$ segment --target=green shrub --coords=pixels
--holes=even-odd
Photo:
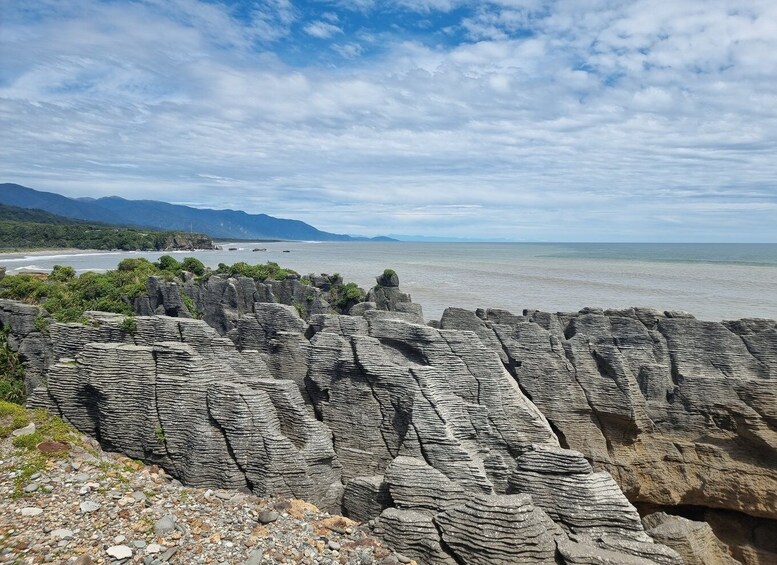
[[[193,298],[188,294],[184,291],[182,291],[181,294],[182,301],[191,315],[197,319],[201,319],[202,315],[197,309],[196,305]]]
[[[52,270],[49,276],[49,279],[60,282],[66,282],[71,280],[75,278],[76,274],[75,269],[71,266],[65,266],[55,265]]]
[[[8,437],[13,430],[27,426],[30,420],[24,408],[17,403],[4,400],[0,400],[0,439]]]
[[[345,308],[356,303],[363,301],[364,297],[364,294],[361,288],[360,289],[356,283],[350,282],[343,285],[333,285],[330,290],[330,301],[341,308]]]
[[[244,262],[239,262],[229,266],[220,262],[215,272],[216,274],[225,275],[230,277],[243,276],[251,278],[258,281],[263,281],[268,279],[282,281],[292,274],[297,275],[296,271],[282,268],[275,262],[269,262],[265,264],[250,265]]]
[[[20,436],[13,438],[12,443],[15,447],[19,447],[23,448],[32,449],[36,447],[39,444],[44,441],[44,437],[39,431],[33,432],[35,433]]]
[[[152,271],[156,269],[151,262],[144,258],[128,258],[122,260],[118,265],[117,270],[127,272],[131,272],[143,270],[148,271]]]
[[[202,282],[212,273],[196,258],[188,257],[180,264],[171,256],[163,255],[156,264],[142,258],[124,259],[118,264],[117,269],[103,273],[85,272],[78,277],[71,267],[56,266],[49,277],[25,274],[7,276],[0,280],[0,298],[7,298],[40,305],[50,314],[52,320],[59,322],[84,322],[84,312],[94,310],[117,313],[132,316],[134,312],[132,305],[135,298],[147,293],[147,281],[150,276],[157,276],[167,281],[175,281],[184,269],[199,276]],[[281,267],[276,263],[252,265],[242,262],[230,266],[221,263],[215,272],[227,276],[243,275],[261,281],[269,279],[282,280],[295,272]],[[194,317],[201,317],[192,298],[183,294],[182,299]],[[40,331],[46,331],[47,322],[40,317],[35,326]]]
[[[186,257],[181,264],[182,270],[190,272],[198,276],[201,276],[205,274],[206,269],[203,263],[197,259],[193,257]]]
[[[131,315],[124,318],[119,326],[122,331],[129,334],[134,334],[137,330],[137,322],[134,316]]]
[[[51,319],[41,316],[37,316],[34,322],[34,325],[37,331],[48,334],[50,327]]]
[[[0,332],[0,400],[17,404],[22,404],[25,399],[24,368],[19,357],[18,353],[11,350],[7,342],[8,332]]]
[[[176,259],[169,255],[162,255],[159,259],[155,265],[162,271],[177,272],[182,270],[182,266]]]

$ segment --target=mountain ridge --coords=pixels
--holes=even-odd
[[[70,198],[53,192],[41,191],[13,183],[1,183],[0,188],[0,204],[37,209],[62,216],[83,220],[167,230],[191,231],[206,233],[212,238],[227,239],[231,238],[250,239],[310,240],[327,241],[395,241],[387,237],[370,238],[331,233],[316,228],[300,220],[278,218],[265,214],[250,214],[244,211],[227,209],[198,208],[154,200],[132,200],[117,196],[110,196],[98,198]]]

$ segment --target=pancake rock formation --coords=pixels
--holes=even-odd
[[[669,510],[709,522],[717,534],[733,546],[735,557],[746,563],[777,563],[777,335],[777,322],[751,319],[730,322],[704,322],[682,312],[660,312],[648,309],[603,310],[589,309],[570,314],[527,311],[518,316],[497,309],[473,312],[452,308],[445,311],[439,327],[451,329],[465,329],[477,333],[482,343],[500,355],[501,361],[535,405],[542,411],[564,446],[582,452],[595,468],[609,471],[632,503],[644,511]]]
[[[259,495],[300,498],[368,523],[398,551],[425,564],[497,563],[639,564],[736,563],[715,535],[727,529],[658,512],[642,519],[638,511],[682,510],[727,512],[735,517],[735,556],[745,563],[770,563],[770,529],[775,509],[775,322],[747,320],[725,325],[640,310],[563,314],[447,311],[437,326],[424,324],[421,313],[398,288],[398,278],[387,271],[373,291],[346,316],[313,299],[307,311],[286,303],[309,288],[294,279],[281,288],[242,279],[210,279],[195,302],[204,320],[192,319],[173,284],[151,280],[138,308],[149,310],[130,324],[120,314],[88,313],[89,324],[50,324],[48,334],[36,330],[37,307],[0,299],[0,322],[25,362],[30,405],[52,410],[111,449],[159,465],[186,484],[248,490]],[[724,481],[725,472],[748,472],[750,476]]]

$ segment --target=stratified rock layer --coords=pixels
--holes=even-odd
[[[709,525],[703,522],[694,521],[678,516],[673,516],[660,512],[646,516],[643,521],[648,534],[658,541],[672,548],[678,552],[686,565],[734,565],[738,562],[729,555],[728,550],[714,535]]]
[[[49,335],[36,330],[37,308],[0,302],[0,319],[20,351],[31,342],[24,362],[32,368],[30,405],[49,407],[109,448],[161,465],[187,484],[248,489],[258,494],[302,498],[365,521],[375,519],[375,529],[401,552],[424,563],[563,563],[680,564],[679,554],[650,538],[622,486],[634,501],[665,505],[704,505],[734,510],[765,521],[775,513],[774,380],[777,355],[775,322],[746,320],[725,325],[700,322],[682,314],[637,310],[564,314],[447,311],[437,328],[419,323],[420,311],[386,302],[401,293],[390,278],[372,296],[377,308],[363,307],[359,316],[329,315],[323,302],[312,301],[303,321],[298,308],[278,302],[296,300],[311,287],[294,279],[278,284],[212,277],[205,286],[178,288],[150,280],[147,309],[177,316],[140,316],[127,325],[122,316],[90,313],[90,324],[50,324]],[[187,318],[181,288],[192,298],[204,320]],[[757,545],[748,563],[766,563],[770,552]],[[740,486],[723,472],[749,472]]]
[[[605,311],[589,309],[576,313],[551,314],[527,310],[521,317],[497,310],[470,312],[458,309],[446,309],[439,327],[475,331],[483,344],[497,352],[508,370],[548,420],[563,445],[581,451],[597,468],[609,471],[632,502],[665,508],[690,506],[730,510],[764,519],[763,528],[777,518],[777,323],[766,320],[746,320],[719,323],[698,321],[688,314],[637,308]],[[767,551],[768,558],[744,559],[750,563],[766,563],[777,558]]]

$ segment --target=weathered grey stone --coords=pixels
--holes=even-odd
[[[740,562],[734,559],[729,555],[727,546],[717,539],[709,525],[704,522],[693,521],[679,516],[673,516],[659,511],[643,518],[643,523],[648,534],[655,540],[673,549],[679,553],[685,565],[735,565]]]
[[[262,524],[268,524],[274,522],[278,519],[279,515],[277,511],[271,510],[264,510],[259,512],[257,516],[257,520]]]
[[[684,313],[635,308],[602,311],[591,308],[580,313],[559,314],[525,311],[523,317],[492,310],[476,312],[478,320],[454,310],[442,317],[446,327],[474,330],[483,343],[501,354],[505,366],[549,421],[563,445],[582,451],[597,468],[608,470],[632,501],[666,506],[689,505],[724,508],[773,520],[777,517],[777,437],[774,430],[777,419],[777,323],[765,319],[718,323],[700,321]]]
[[[351,307],[348,313],[352,316],[363,316],[366,311],[377,309],[377,304],[374,302],[360,302]]]
[[[399,278],[396,272],[392,270],[387,270],[383,273],[376,277],[376,281],[377,285],[381,287],[385,287],[394,288],[399,287]]]
[[[375,533],[383,538],[393,549],[422,563],[430,565],[456,565],[456,561],[441,547],[439,535],[437,528],[429,515],[409,510],[401,510],[394,508],[388,508],[381,515],[376,524]]]
[[[434,515],[441,511],[466,503],[470,495],[464,488],[448,479],[444,474],[427,464],[423,459],[402,456],[395,458],[388,467],[384,478],[395,506],[401,509],[409,509]]]
[[[89,313],[90,324],[51,324],[50,336],[30,329],[30,311],[0,302],[0,319],[22,327],[11,339],[42,369],[29,404],[51,408],[110,449],[159,464],[187,485],[250,489],[257,495],[301,498],[366,521],[379,515],[377,529],[404,554],[432,563],[526,562],[615,563],[679,563],[676,553],[649,539],[636,512],[606,470],[612,472],[635,500],[699,504],[710,494],[717,504],[760,515],[771,512],[775,409],[773,378],[777,370],[777,324],[757,319],[711,325],[673,312],[671,316],[647,309],[589,310],[557,314],[527,311],[519,317],[496,309],[471,313],[449,308],[437,328],[427,325],[412,304],[398,299],[382,310],[363,308],[360,316],[327,315],[323,302],[305,312],[267,299],[294,301],[311,294],[324,300],[325,279],[306,287],[296,277],[279,284],[213,277],[205,286],[188,277],[183,284],[155,281],[147,309],[169,311],[177,316],[137,316],[132,328],[118,315]],[[753,473],[746,490],[725,482],[720,466]],[[183,318],[176,305],[184,290],[206,321]],[[702,486],[677,485],[680,468],[691,483],[706,478]],[[398,298],[398,287],[385,285],[383,299]]]
[[[168,533],[172,532],[176,526],[176,516],[172,514],[168,514],[158,520],[154,524],[154,533],[158,536],[163,536]]]
[[[551,450],[539,446],[518,458],[517,467],[510,479],[510,492],[530,494],[536,504],[568,532],[593,537],[609,534],[627,537],[636,541],[649,541],[643,530],[639,515],[623,494],[608,472],[592,473],[582,455],[574,451],[558,449]]]
[[[188,309],[183,300],[181,292],[181,286],[176,282],[167,282],[159,277],[153,276],[147,280],[146,287],[149,299],[149,308],[156,313],[177,317],[186,318],[191,318],[192,314]]]
[[[547,564],[554,563],[556,551],[556,537],[564,537],[545,514],[532,503],[531,497],[524,495],[474,495],[463,504],[442,512],[434,518],[434,522],[439,526],[443,540],[460,562],[476,565],[496,565],[518,563],[536,563]]]
[[[385,483],[382,475],[367,477],[357,477],[347,482],[343,496],[343,507],[347,516],[352,519],[361,522],[366,522],[379,516],[383,510],[392,505],[392,501],[389,489],[389,485]]]
[[[367,294],[366,301],[375,304],[377,309],[386,311],[397,312],[402,312],[411,315],[414,322],[423,324],[424,322],[421,305],[412,303],[410,295],[403,292],[399,289],[399,279],[395,272],[387,275],[385,273],[376,278],[377,286],[373,287]]]
[[[18,437],[30,435],[36,432],[36,425],[34,422],[30,422],[29,424],[21,428],[18,428],[12,431],[11,435],[14,437]]]

